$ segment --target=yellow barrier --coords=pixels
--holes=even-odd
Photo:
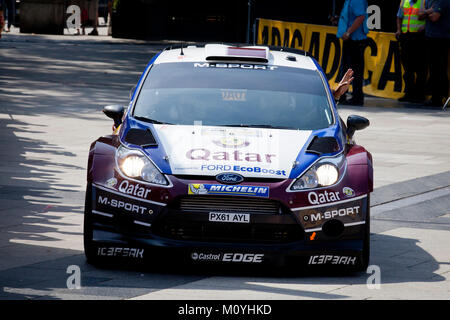
[[[264,19],[258,19],[257,42],[259,44],[283,46],[300,49],[310,52],[322,67],[328,78],[331,88],[335,87],[336,81],[339,71],[341,56],[342,40],[336,38],[337,27],[287,22]],[[401,64],[399,45],[393,33],[378,32],[370,31],[368,35],[367,46],[365,52],[364,93],[375,96],[396,99],[404,95],[403,68]]]

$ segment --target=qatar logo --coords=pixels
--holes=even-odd
[[[246,147],[251,143],[249,142],[244,140],[236,137],[225,137],[227,138],[222,138],[218,140],[213,140],[213,143],[217,145],[218,146],[228,148],[239,148]]]
[[[219,182],[226,184],[236,184],[240,183],[244,181],[244,177],[238,174],[232,173],[221,173],[216,176],[216,180]]]

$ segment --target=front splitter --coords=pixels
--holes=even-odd
[[[104,230],[94,229],[93,246],[98,257],[107,260],[116,260],[145,263],[163,262],[211,265],[294,265],[314,267],[326,266],[358,268],[362,263],[363,240],[345,240],[310,243],[298,242],[281,244],[227,243],[183,241],[155,237],[149,238],[138,238]]]

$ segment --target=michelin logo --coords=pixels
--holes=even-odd
[[[208,184],[189,184],[188,194],[199,195],[237,195],[248,196],[265,197],[269,197],[269,187],[259,186],[232,186],[228,185]]]

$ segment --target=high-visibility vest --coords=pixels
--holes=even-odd
[[[401,7],[402,5],[403,12],[402,29],[402,33],[413,32],[419,32],[419,29],[424,27],[427,22],[424,20],[419,20],[419,11],[424,9],[425,0],[417,0],[413,6],[411,6],[410,0],[402,0]]]

